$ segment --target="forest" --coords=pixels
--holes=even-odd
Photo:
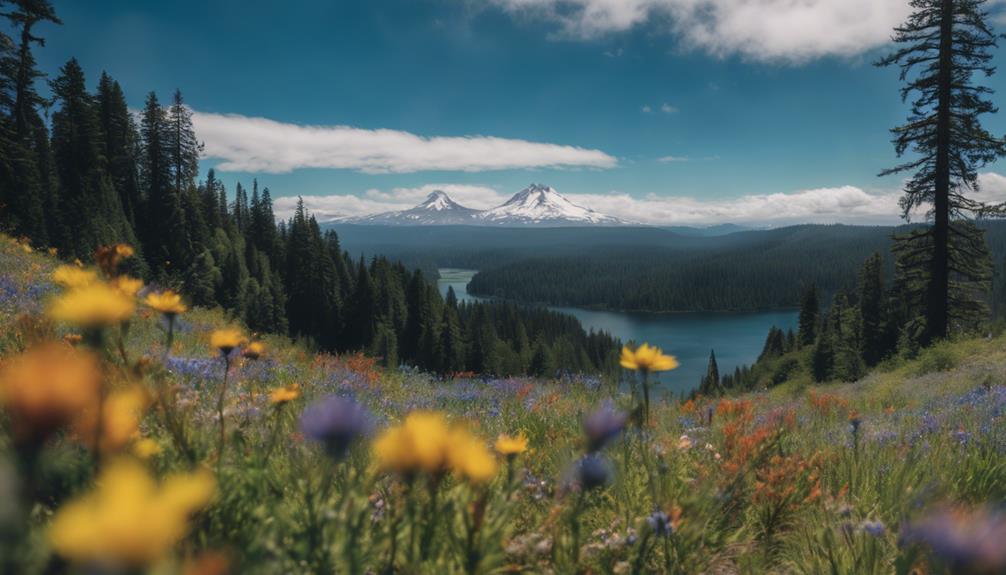
[[[601,372],[614,367],[618,343],[606,334],[585,333],[576,320],[554,313],[494,303],[458,305],[451,297],[446,303],[428,276],[381,257],[353,259],[341,248],[336,231],[322,229],[301,204],[291,219],[276,223],[270,190],[253,181],[249,189],[239,183],[229,192],[211,169],[198,181],[201,145],[192,123],[192,112],[177,89],[166,104],[150,91],[139,114],[131,114],[123,88],[107,74],[102,74],[92,92],[79,61],[70,59],[51,80],[38,70],[31,50],[45,42],[36,32],[38,23],[60,23],[50,6],[43,5],[4,15],[21,34],[0,46],[0,232],[28,239],[35,248],[49,249],[69,261],[91,262],[97,246],[124,243],[136,247],[128,272],[159,287],[178,289],[197,307],[221,306],[254,331],[288,334],[329,352],[363,351],[381,358],[383,365],[407,364],[444,374],[469,371],[502,375],[530,373],[554,374],[557,365],[571,372]],[[51,99],[38,90],[47,81]]]
[[[859,266],[875,252],[883,254],[881,265],[888,283],[893,280],[894,258],[890,253],[896,236],[908,233],[916,226],[878,227],[803,225],[770,230],[741,232],[718,238],[689,239],[679,245],[669,243],[663,246],[600,246],[575,254],[558,252],[557,248],[546,248],[543,254],[494,265],[488,261],[468,286],[470,293],[527,302],[621,310],[669,312],[696,311],[744,311],[799,307],[803,291],[812,284],[820,292],[822,305],[829,303],[837,293],[855,291]],[[1006,224],[988,220],[981,225],[999,279],[1006,259]],[[995,281],[989,303],[997,314],[1006,295],[1001,281]]]

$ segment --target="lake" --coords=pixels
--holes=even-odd
[[[667,391],[675,393],[687,392],[696,387],[706,372],[710,350],[714,349],[721,374],[732,372],[736,366],[753,363],[760,353],[770,326],[796,330],[798,312],[793,310],[754,312],[697,312],[662,314],[657,313],[600,311],[577,308],[549,306],[548,308],[575,316],[587,330],[603,330],[624,341],[648,342],[677,357],[680,364],[678,369],[662,374],[660,379]],[[444,296],[452,286],[460,302],[483,299],[467,294],[467,284],[476,271],[452,269],[440,269],[439,289]]]

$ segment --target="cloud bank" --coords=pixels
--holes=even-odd
[[[475,172],[495,170],[539,168],[613,168],[618,161],[601,150],[488,136],[426,137],[407,132],[387,129],[370,130],[345,126],[315,126],[284,123],[264,118],[229,114],[216,114],[195,111],[193,115],[194,128],[205,143],[205,157],[222,160],[217,168],[222,171],[285,173],[301,168],[328,168],[357,170],[366,173],[405,173],[436,170]]]
[[[900,222],[899,191],[870,192],[855,186],[841,186],[771,194],[749,195],[723,200],[704,200],[692,197],[651,194],[640,198],[621,192],[602,194],[581,194],[559,191],[575,203],[628,221],[654,225],[704,225],[731,223],[768,226],[807,223],[890,224]],[[514,191],[503,191],[487,186],[451,184],[429,184],[419,187],[384,190],[372,189],[359,195],[345,194],[303,197],[306,207],[322,221],[346,217],[356,217],[411,208],[421,202],[433,190],[443,190],[460,203],[471,208],[484,209],[504,203]],[[277,217],[288,218],[293,212],[297,198],[284,197],[275,201]],[[997,175],[999,186],[996,194],[1006,197],[1006,177]]]
[[[752,60],[798,63],[826,56],[855,56],[887,43],[895,26],[903,22],[910,12],[909,0],[491,0],[495,5],[516,16],[544,19],[556,24],[558,34],[565,38],[588,39],[649,24],[676,36],[683,47],[701,50],[719,57],[737,54]]]

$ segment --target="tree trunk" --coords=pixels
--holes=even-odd
[[[927,333],[930,340],[946,338],[949,330],[948,311],[949,287],[949,216],[951,109],[951,93],[953,58],[953,28],[954,0],[942,0],[941,14],[938,83],[937,142],[934,190],[934,220],[932,232],[933,249],[927,308]]]

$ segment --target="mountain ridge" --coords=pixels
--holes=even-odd
[[[421,204],[406,210],[385,212],[368,216],[340,219],[330,223],[385,225],[458,225],[532,227],[555,227],[585,225],[618,226],[639,225],[576,204],[550,186],[534,183],[515,194],[503,204],[484,210],[469,208],[455,201],[443,190],[433,190]]]

